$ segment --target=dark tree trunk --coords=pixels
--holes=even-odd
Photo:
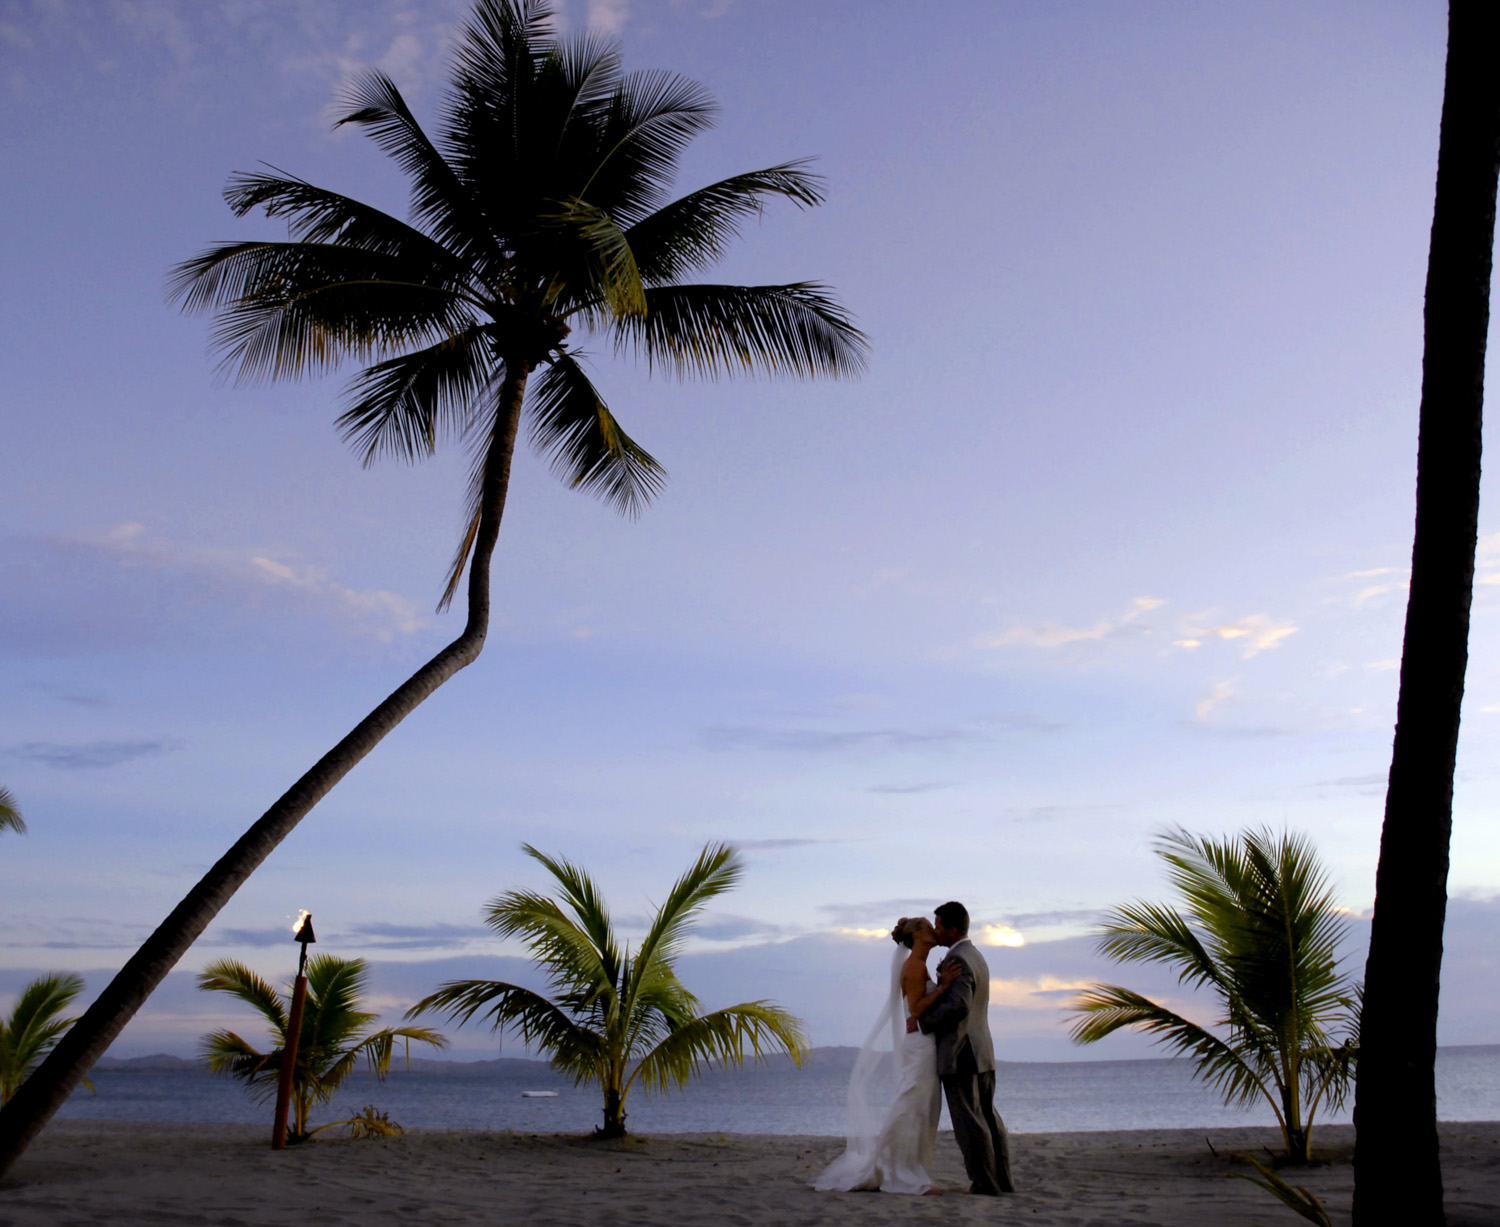
[[[603,1111],[603,1126],[596,1131],[596,1137],[603,1139],[620,1138],[626,1136],[625,1119],[626,1115],[623,1111],[623,1100],[619,1091],[609,1087],[605,1092],[605,1103]]]
[[[279,799],[202,878],[126,964],[0,1112],[0,1178],[10,1168],[153,991],[244,882],[322,797],[430,694],[479,655],[486,636],[489,612],[489,569],[500,526],[529,366],[517,364],[501,388],[495,433],[486,459],[486,481],[469,570],[465,630],[378,706]]]
[[[1425,308],[1425,336],[1417,470],[1416,522],[1395,734],[1380,852],[1356,1087],[1355,1221],[1365,1227],[1387,1223],[1425,1227],[1444,1223],[1436,1119],[1434,1062],[1455,762],[1466,665],[1478,517],[1483,387],[1500,142],[1500,44],[1494,0],[1452,0]]]

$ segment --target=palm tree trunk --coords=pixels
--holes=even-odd
[[[1426,291],[1423,378],[1417,470],[1416,522],[1395,734],[1380,851],[1356,1083],[1355,1222],[1430,1226],[1444,1223],[1436,1121],[1434,1061],[1455,763],[1465,673],[1478,519],[1483,384],[1500,146],[1500,27],[1492,0],[1452,0],[1435,201]]]
[[[321,798],[428,696],[481,653],[488,627],[490,565],[504,507],[529,364],[508,365],[496,408],[496,428],[486,456],[486,479],[469,571],[467,619],[463,632],[388,697],[302,777],[208,871],[116,975],[103,992],[0,1111],[0,1178],[6,1173],[149,996],[238,889]]]

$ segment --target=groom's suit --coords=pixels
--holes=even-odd
[[[961,970],[958,978],[920,1018],[920,1030],[936,1036],[938,1073],[944,1089],[955,1134],[974,1193],[989,1194],[1013,1191],[1006,1128],[994,1108],[995,1064],[988,1023],[989,975],[987,964],[978,949],[966,937],[953,944],[938,970],[956,962]]]

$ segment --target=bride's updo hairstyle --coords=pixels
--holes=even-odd
[[[914,937],[924,919],[923,917],[903,917],[898,920],[891,930],[892,940],[897,944],[909,949],[913,947]]]

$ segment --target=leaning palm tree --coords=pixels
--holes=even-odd
[[[340,1121],[311,1130],[308,1119],[314,1106],[328,1101],[363,1059],[380,1080],[388,1074],[396,1040],[420,1042],[442,1049],[448,1042],[440,1032],[427,1027],[400,1027],[369,1031],[378,1016],[358,1009],[368,975],[366,960],[316,954],[307,963],[308,994],[299,1033],[292,1084],[290,1141],[300,1142]],[[256,1101],[268,1100],[276,1094],[288,1035],[289,1011],[287,1000],[254,971],[236,960],[226,959],[210,963],[196,979],[201,990],[226,992],[254,1007],[269,1025],[274,1046],[263,1053],[232,1030],[220,1030],[205,1036],[200,1049],[211,1071],[241,1080]]]
[[[670,200],[677,163],[689,141],[713,124],[716,105],[695,83],[667,73],[622,73],[617,46],[589,35],[558,40],[540,0],[481,0],[457,39],[452,79],[434,137],[423,130],[389,77],[371,72],[352,87],[340,123],[364,129],[412,182],[409,222],[279,170],[237,175],[225,195],[238,216],[261,210],[291,228],[287,242],[248,241],[217,246],[176,269],[171,292],[189,311],[218,311],[217,339],[227,370],[244,380],[293,378],[325,371],[347,358],[361,363],[339,425],[363,457],[423,458],[444,441],[459,440],[473,456],[465,518],[441,600],[450,601],[467,573],[467,617],[462,633],[388,697],[284,794],[210,870],[132,957],[17,1099],[0,1112],[0,1176],[237,889],[328,791],[444,681],[478,657],[488,628],[491,561],[504,509],[515,441],[526,417],[532,442],[567,482],[633,515],[659,490],[663,469],[624,431],[589,375],[578,335],[683,378],[759,372],[800,377],[852,375],[862,366],[866,341],[828,291],[815,283],[749,286],[688,283],[725,253],[741,225],[776,197],[806,208],[822,200],[820,181],[799,161],[737,175]]]
[[[13,795],[7,788],[0,786],[0,830],[10,829],[22,834],[26,831],[26,827],[17,804]]]
[[[1218,998],[1217,1030],[1203,1026],[1137,992],[1114,985],[1096,984],[1075,998],[1070,1032],[1077,1043],[1092,1043],[1122,1028],[1133,1028],[1196,1060],[1196,1074],[1221,1091],[1226,1102],[1247,1105],[1263,1097],[1275,1113],[1291,1163],[1308,1162],[1313,1121],[1319,1106],[1340,1107],[1349,1089],[1357,1047],[1358,989],[1338,967],[1338,948],[1347,930],[1312,847],[1301,837],[1258,830],[1218,842],[1177,830],[1160,837],[1157,847],[1186,911],[1142,901],[1120,907],[1107,916],[1100,932],[1099,950],[1120,962],[1157,962],[1177,970],[1180,982]]]
[[[24,987],[12,1010],[9,1021],[0,1016],[0,1106],[11,1099],[37,1064],[50,1051],[75,1020],[58,1017],[84,988],[84,982],[80,977],[70,974],[53,974],[33,980]]]
[[[638,949],[621,948],[597,885],[585,871],[567,860],[548,857],[526,844],[525,851],[549,871],[563,891],[561,901],[528,891],[510,891],[495,898],[485,912],[486,923],[503,937],[518,937],[545,971],[551,995],[506,982],[475,980],[449,982],[411,1008],[408,1017],[437,1009],[462,1024],[477,1015],[490,1019],[494,1030],[510,1029],[527,1044],[551,1055],[553,1066],[581,1083],[595,1082],[603,1089],[603,1124],[595,1133],[603,1138],[624,1136],[627,1096],[637,1081],[646,1090],[682,1086],[707,1063],[742,1064],[747,1044],[758,1060],[765,1049],[785,1051],[799,1066],[807,1048],[801,1023],[787,1011],[763,999],[700,1014],[698,1001],[678,980],[673,962],[692,923],[707,901],[734,887],[743,865],[730,846],[710,844],[667,894]]]

